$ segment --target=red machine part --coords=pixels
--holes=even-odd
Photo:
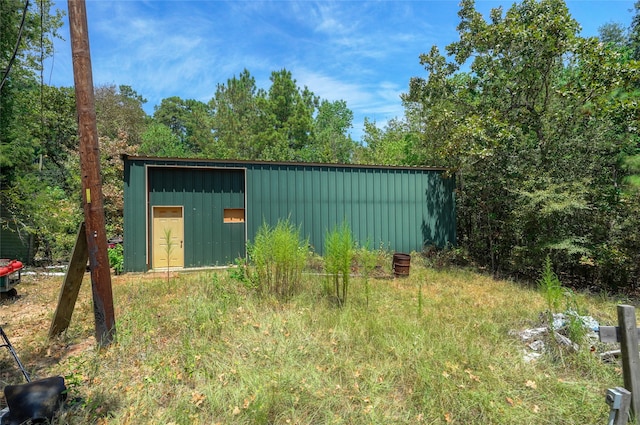
[[[23,268],[23,263],[17,260],[11,260],[6,266],[0,267],[0,277],[2,277],[10,274]]]

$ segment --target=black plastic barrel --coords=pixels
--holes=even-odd
[[[411,255],[407,254],[399,253],[395,253],[393,256],[393,262],[392,266],[395,277],[409,277]]]

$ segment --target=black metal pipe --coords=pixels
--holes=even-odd
[[[31,382],[29,375],[20,360],[16,352],[10,342],[7,336],[0,325],[0,335],[5,343],[1,344],[0,343],[0,347],[6,347],[14,358],[19,367],[27,382]]]

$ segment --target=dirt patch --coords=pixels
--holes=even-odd
[[[4,297],[0,301],[0,324],[22,363],[33,378],[41,377],[55,364],[67,358],[95,349],[94,326],[92,305],[91,278],[89,273],[85,274],[72,317],[72,331],[50,340],[48,334],[53,316],[57,307],[60,292],[64,279],[64,275],[33,272],[23,274],[21,281],[15,288],[16,296]],[[8,349],[0,348],[0,386],[13,383],[22,383],[24,379],[16,363]],[[139,276],[112,276],[112,286],[123,285],[133,278],[139,279]]]

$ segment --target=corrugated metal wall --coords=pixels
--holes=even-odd
[[[147,200],[145,186],[149,175],[149,205],[166,202],[185,206],[185,232],[198,232],[197,228],[206,228],[201,216],[195,214],[187,221],[187,210],[202,200],[203,194],[211,190],[205,186],[199,189],[196,183],[189,183],[186,175],[199,175],[205,185],[207,173],[194,174],[174,166],[246,168],[246,200],[247,238],[251,241],[263,222],[274,224],[280,219],[289,217],[292,223],[301,226],[302,236],[308,237],[316,252],[322,254],[324,237],[327,231],[346,220],[350,224],[355,240],[362,245],[366,243],[375,248],[381,247],[400,252],[410,252],[431,244],[440,246],[455,242],[455,208],[453,179],[443,179],[441,169],[340,166],[309,164],[191,161],[142,158],[128,158],[125,162],[125,269],[129,271],[147,270],[146,253],[147,249],[146,214],[149,208],[143,208]],[[185,250],[185,265],[213,265],[216,261]],[[240,172],[235,171],[229,176],[234,187],[239,188],[243,183]],[[236,238],[214,231],[204,237],[224,237],[218,243],[224,244]],[[145,165],[152,171],[145,173]],[[197,235],[193,234],[192,240],[196,241]]]
[[[426,244],[442,245],[455,242],[455,216],[452,181],[442,179],[440,172],[421,169],[363,168],[351,167],[260,164],[247,170],[248,235],[254,235],[263,221],[273,224],[280,218],[289,217],[294,224],[301,226],[303,236],[309,236],[311,244],[318,253],[322,253],[325,233],[346,220],[350,225],[355,240],[362,245],[368,242],[371,247],[383,247],[398,251],[409,252],[420,249]]]
[[[182,167],[172,168],[150,167],[148,174],[149,206],[184,206],[184,231],[185,267],[198,267],[214,265],[226,265],[245,255],[245,223],[225,223],[223,217],[224,209],[245,209],[244,182],[244,170],[209,168],[188,168]]]

